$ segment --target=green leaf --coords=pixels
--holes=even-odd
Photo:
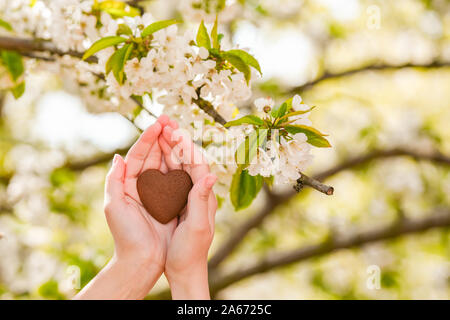
[[[307,113],[311,111],[316,107],[314,106],[306,110],[300,111],[296,111],[288,113],[281,117],[279,120],[280,123],[287,121],[289,118],[295,116]]]
[[[284,102],[287,106],[287,110],[286,110],[287,112],[291,110],[292,109],[292,105],[293,99],[292,97],[288,99]]]
[[[262,73],[259,63],[254,57],[244,50],[234,49],[235,50],[230,50],[226,52],[229,55],[234,55],[238,57],[245,63],[248,65],[253,66],[251,67],[255,68],[261,75]]]
[[[199,27],[196,38],[197,46],[206,48],[207,49],[211,49],[211,42],[206,28],[203,21],[202,21]]]
[[[116,45],[126,41],[128,39],[118,36],[109,36],[102,38],[95,42],[84,54],[82,59],[84,60],[91,56],[97,52],[102,50],[108,47]]]
[[[128,25],[124,24],[120,24],[116,33],[118,35],[132,35],[133,33],[131,29]]]
[[[9,31],[12,31],[13,30],[11,25],[7,22],[1,19],[0,20],[0,27],[1,27]]]
[[[261,175],[255,176],[251,176],[247,170],[243,170],[242,167],[238,167],[238,169],[234,175],[232,181],[230,191],[230,198],[233,205],[236,211],[243,209],[249,206],[256,197],[260,190],[263,184],[263,179]]]
[[[7,50],[3,50],[2,52],[1,50],[1,58],[3,62],[3,63],[10,74],[13,80],[15,81],[22,75],[24,71],[24,67],[22,59],[22,56],[16,52]]]
[[[211,36],[213,44],[213,48],[216,49],[220,49],[220,43],[218,33],[218,17],[216,14],[216,18],[211,32]]]
[[[278,113],[278,117],[281,117],[285,115],[288,109],[288,105],[285,103],[283,103],[280,107]]]
[[[238,126],[243,124],[247,124],[258,125],[260,126],[264,124],[264,121],[258,117],[253,115],[248,115],[234,121],[230,121],[228,122],[223,126],[227,128],[233,126]]]
[[[258,148],[262,146],[266,142],[268,133],[268,129],[258,129],[253,131],[249,136],[248,135],[245,139],[239,146],[236,151],[235,156],[235,160],[238,165],[243,165],[244,167],[248,166],[256,155]]]
[[[217,40],[219,44],[219,48],[220,46],[220,44],[223,38],[224,38],[224,34],[220,33],[218,35],[218,39]]]
[[[291,134],[304,133],[307,137],[307,142],[312,145],[318,147],[331,147],[331,146],[327,139],[324,138],[326,135],[311,127],[304,125],[289,125],[284,127],[284,128],[287,132]]]
[[[117,9],[125,9],[127,5],[123,2],[118,0],[105,0],[98,3],[98,0],[94,0],[94,5],[97,5],[99,9],[103,10],[104,9],[114,8]]]
[[[112,71],[115,77],[119,84],[123,84],[124,80],[124,66],[130,55],[134,47],[134,44],[125,44],[124,46],[113,53],[106,63],[106,67],[105,72],[107,74]]]
[[[21,55],[14,51],[2,50],[0,53],[0,58],[2,63],[5,67],[8,72],[11,76],[12,80],[15,82],[15,86],[10,89],[14,97],[17,99],[23,95],[25,88],[25,82],[23,81],[17,84],[17,80],[21,77],[24,72],[24,67],[22,57]]]
[[[238,70],[243,73],[248,85],[248,83],[251,77],[251,74],[250,69],[246,63],[239,57],[235,55],[226,52],[222,53],[222,55],[226,60]]]
[[[274,176],[269,176],[271,177],[263,177],[264,182],[265,182],[268,187],[272,187],[274,182]]]
[[[23,94],[25,90],[25,82],[23,81],[11,89],[11,91],[15,99],[16,99],[20,98]]]
[[[285,103],[282,104],[282,105],[277,108],[272,109],[271,113],[272,117],[276,118],[283,117],[286,113],[288,109],[288,105]]]
[[[139,9],[132,7],[121,1],[115,0],[106,0],[99,3],[97,4],[97,8],[102,11],[108,13],[115,18],[118,18],[126,16],[133,17],[140,15],[140,13]]]
[[[127,10],[112,8],[103,9],[101,10],[107,13],[108,13],[115,18],[120,18],[126,16],[131,17],[135,17],[141,14],[140,13],[136,8],[129,7],[131,8],[127,11]]]
[[[151,24],[144,29],[141,34],[141,36],[142,38],[146,37],[155,32],[165,28],[169,26],[180,22],[176,21],[178,20],[162,20],[164,21],[159,21]]]

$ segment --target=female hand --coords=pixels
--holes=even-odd
[[[217,178],[210,173],[208,164],[204,156],[191,140],[189,135],[175,130],[179,126],[171,120],[164,128],[162,134],[159,138],[159,142],[165,162],[169,170],[180,169],[185,170],[190,176],[194,185],[189,194],[188,203],[185,211],[180,217],[169,243],[165,267],[165,273],[171,288],[173,299],[209,299],[207,263],[208,253],[214,234],[214,226],[217,201],[212,189]]]
[[[131,148],[124,161],[119,155],[114,156],[113,164],[106,178],[105,195],[105,212],[107,221],[115,242],[115,252],[112,260],[77,296],[77,298],[86,299],[143,298],[149,291],[164,270],[168,243],[176,225],[176,219],[164,225],[160,223],[147,213],[138,196],[136,184],[137,178],[142,171],[149,169],[157,169],[167,173],[167,167],[164,163],[158,141],[159,136],[164,126],[168,124],[169,120],[167,116],[163,116],[153,125],[148,128]]]
[[[152,263],[160,269],[164,269],[168,241],[176,225],[176,220],[172,221],[167,224],[161,224],[146,211],[138,195],[136,183],[140,173],[149,169],[157,169],[163,172],[167,172],[167,167],[162,159],[161,150],[157,139],[169,118],[165,116],[148,128],[131,148],[124,161],[119,155],[115,156],[112,168],[106,179],[105,202],[105,214],[115,242],[115,253],[118,259],[123,259],[133,261],[143,261]]]

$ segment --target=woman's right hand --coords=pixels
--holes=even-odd
[[[131,263],[142,263],[154,265],[162,273],[165,264],[167,248],[170,237],[176,225],[176,219],[166,224],[162,224],[155,220],[144,208],[138,194],[136,184],[139,174],[148,169],[157,169],[167,173],[167,167],[163,161],[158,139],[159,135],[169,120],[167,116],[163,116],[145,131],[129,151],[124,161],[118,154],[114,158],[112,167],[106,179],[105,196],[105,214],[115,242],[115,255],[117,259],[129,261]]]
[[[168,169],[163,160],[158,140],[160,133],[169,120],[167,116],[163,116],[153,125],[146,130],[132,147],[124,160],[118,155],[114,156],[113,164],[106,178],[105,195],[105,212],[107,221],[115,242],[115,254],[108,264],[101,271],[75,298],[80,299],[141,299],[145,297],[161,275],[164,269],[168,244],[170,238],[177,223],[176,219],[166,224],[161,224],[148,214],[144,208],[138,196],[136,184],[137,178],[142,171],[149,169],[158,169],[165,173]]]

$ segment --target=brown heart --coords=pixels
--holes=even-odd
[[[142,203],[147,212],[160,222],[166,224],[178,215],[179,215],[187,203],[189,193],[192,188],[193,184],[189,174],[182,170],[173,170],[165,174],[156,169],[149,169],[140,174],[137,180],[137,190]]]

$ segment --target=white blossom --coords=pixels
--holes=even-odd
[[[258,111],[260,112],[264,112],[264,108],[267,106],[271,108],[272,109],[275,103],[273,99],[269,97],[265,98],[260,98],[255,100],[254,104]]]

